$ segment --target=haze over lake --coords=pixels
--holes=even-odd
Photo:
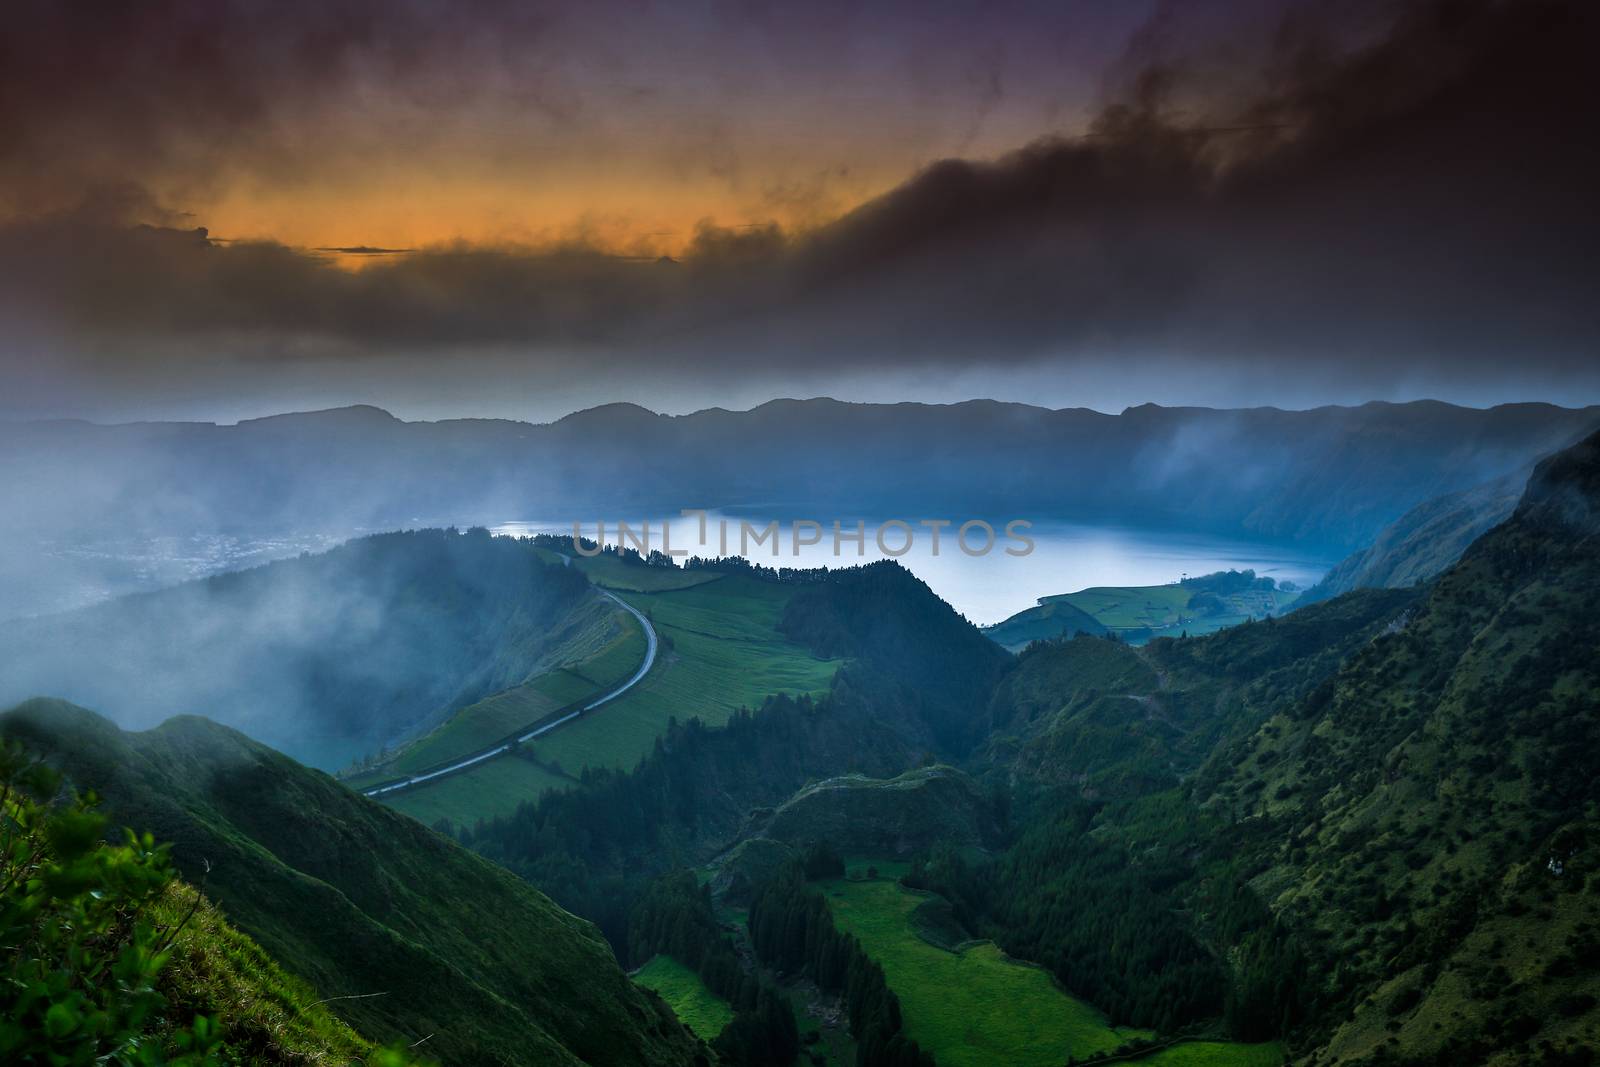
[[[1034,605],[1039,597],[1096,586],[1155,585],[1226,569],[1253,569],[1260,575],[1308,586],[1320,579],[1333,561],[1314,558],[1292,547],[1180,533],[1038,521],[1025,531],[1035,545],[1027,556],[1008,555],[1005,549],[1022,547],[1003,535],[1008,519],[983,517],[996,531],[996,542],[986,555],[963,554],[956,542],[956,527],[973,517],[951,517],[952,525],[942,530],[939,554],[933,555],[931,531],[907,517],[915,537],[909,550],[895,558],[974,623],[987,626]],[[864,546],[841,538],[839,555],[834,553],[832,519],[812,518],[823,525],[820,544],[796,546],[792,521],[720,512],[708,513],[706,543],[701,545],[698,517],[650,518],[651,548],[661,549],[664,525],[672,550],[703,556],[722,555],[719,520],[727,521],[727,554],[744,554],[758,564],[780,567],[849,566],[889,557],[877,545],[875,532],[886,520],[840,519],[844,534],[853,535],[857,520],[865,524]],[[517,536],[547,533],[571,537],[572,524],[529,519],[490,526],[495,534]],[[741,520],[761,534],[771,521],[779,524],[776,555],[770,537],[758,546],[753,533],[740,552]],[[888,548],[898,550],[904,535],[894,528],[884,534]],[[606,520],[605,544],[617,544],[617,521]],[[583,537],[596,538],[596,519],[582,522]],[[642,536],[645,520],[623,519],[636,536]],[[974,529],[968,543],[976,550],[985,535]],[[802,526],[800,541],[812,535]]]
[[[1020,544],[1005,537],[1006,518],[985,517],[997,533],[989,553],[973,557],[959,551],[955,531],[968,517],[950,516],[953,525],[942,529],[939,555],[931,553],[931,531],[906,517],[916,537],[908,551],[895,558],[973,622],[987,626],[1033,605],[1039,597],[1103,585],[1157,585],[1219,570],[1252,568],[1259,574],[1308,586],[1321,578],[1333,562],[1281,545],[1173,532],[1038,521],[1025,531],[1035,544],[1031,554],[1018,557],[1005,553]],[[325,551],[346,538],[377,531],[352,529],[343,535],[320,532],[173,537],[139,535],[82,539],[64,537],[0,572],[0,619],[70,610],[123,594],[144,591],[308,552]],[[708,513],[706,544],[698,544],[699,520],[681,516],[670,521],[670,547],[700,556],[722,555],[718,521],[727,521],[728,552],[770,567],[844,567],[889,557],[876,544],[875,533],[885,520],[840,520],[846,536],[862,521],[866,539],[859,555],[852,540],[842,540],[838,556],[833,552],[832,519],[815,518],[823,527],[820,543],[795,550],[792,522],[725,512]],[[519,520],[489,525],[494,534],[514,536],[548,533],[571,537],[571,521]],[[771,540],[740,549],[740,519],[760,534],[771,521],[779,522],[778,555],[772,553]],[[660,548],[663,519],[650,519],[651,548]],[[904,536],[892,529],[884,534],[889,549],[898,549]],[[605,543],[617,542],[616,520],[607,519]],[[595,538],[595,519],[582,522],[584,537]],[[975,549],[984,541],[982,532],[974,529],[968,541]],[[624,519],[638,536],[645,520]]]

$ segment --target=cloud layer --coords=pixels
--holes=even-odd
[[[1082,138],[1046,138],[991,161],[943,160],[836,220],[809,227],[703,225],[675,261],[617,255],[581,238],[544,244],[454,244],[371,258],[355,272],[332,266],[326,255],[268,242],[217,243],[177,219],[155,227],[124,224],[151,209],[133,188],[71,210],[17,218],[0,233],[1,314],[18,328],[4,358],[45,378],[53,367],[126,381],[176,376],[220,356],[292,370],[310,360],[368,367],[442,361],[480,370],[491,351],[496,374],[579,373],[588,361],[707,379],[730,375],[812,377],[1028,367],[1145,366],[1201,376],[1223,366],[1277,376],[1346,377],[1385,392],[1403,380],[1440,393],[1459,380],[1501,385],[1510,398],[1553,385],[1580,400],[1596,396],[1600,314],[1593,300],[1600,148],[1582,129],[1594,99],[1587,74],[1600,34],[1591,4],[1477,2],[1411,5],[1386,23],[1294,7],[1247,78],[1209,56],[1171,51],[1155,22],[1128,59],[1120,93]],[[282,79],[334,77],[348,66],[339,33],[329,30],[329,54],[288,52]],[[360,20],[339,30],[397,64],[409,53]],[[200,115],[197,129],[254,112],[243,87]]]

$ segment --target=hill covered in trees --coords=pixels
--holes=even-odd
[[[1592,439],[1538,466],[1512,518],[1479,539],[1431,587],[1359,593],[1202,639],[1159,640],[1140,651],[1089,638],[1033,650],[1002,685],[990,714],[1018,740],[989,743],[990,772],[1022,783],[1015,844],[989,863],[938,852],[913,872],[912,882],[948,895],[962,920],[1014,952],[1050,965],[1069,988],[1111,1011],[1163,1030],[1219,1014],[1238,1037],[1285,1036],[1303,1063],[1591,1062],[1600,982],[1600,878],[1592,873],[1597,795],[1588,762],[1600,741],[1600,630],[1586,605],[1600,589],[1600,439]],[[1140,952],[1118,953],[1138,929]]]

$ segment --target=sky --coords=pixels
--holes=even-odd
[[[542,420],[611,400],[676,412],[795,396],[943,402],[981,396],[1115,411],[1137,403],[1307,406],[1429,396],[1480,406],[1514,400],[1600,402],[1593,191],[1600,183],[1590,78],[1597,40],[1594,6],[1575,2],[1234,0],[950,4],[284,2],[167,0],[118,6],[18,0],[0,49],[0,418],[233,418],[346,403],[374,403],[411,418],[484,415]]]

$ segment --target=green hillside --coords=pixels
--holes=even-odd
[[[1039,644],[1026,651],[990,697],[988,759],[1014,776],[1023,793],[1042,788],[1068,787],[1092,799],[1125,796],[1171,787],[1198,768],[1222,739],[1255,726],[1264,694],[1280,698],[1303,693],[1335,671],[1343,658],[1370,640],[1417,598],[1414,591],[1369,591],[1295,611],[1281,619],[1235,627],[1204,638],[1158,640],[1142,647],[1085,636]]]
[[[1302,703],[1284,709],[1219,758],[1196,785],[1195,800],[1209,810],[1245,813],[1255,890],[1302,938],[1312,987],[1338,1006],[1321,1030],[1324,1062],[1426,1059],[1472,1060],[1539,1053],[1550,1063],[1595,1047],[1600,987],[1600,882],[1591,857],[1600,795],[1591,765],[1600,737],[1600,622],[1588,606],[1600,588],[1600,437],[1539,464],[1512,518],[1474,543],[1414,610],[1347,662],[1335,678]]]
[[[913,867],[912,881],[948,896],[960,920],[1013,953],[1046,964],[1072,991],[1117,1016],[1171,1028],[1216,1017],[1243,1038],[1284,1036],[1296,1061],[1323,1064],[1585,1062],[1600,1030],[1600,911],[1589,857],[1600,799],[1587,761],[1600,742],[1600,624],[1586,607],[1600,589],[1600,441],[1592,440],[1539,466],[1513,517],[1478,540],[1429,588],[1359,592],[1203,638],[1155,640],[1141,650],[1086,637],[1035,647],[1000,686],[990,710],[997,731],[984,752],[992,773],[1014,782],[1015,843],[996,860],[974,864],[948,853]]]
[[[695,1059],[693,1044],[676,1022],[630,984],[594,927],[562,911],[527,884],[416,823],[226,728],[198,718],[178,718],[145,733],[125,733],[92,713],[57,701],[33,701],[0,716],[0,733],[43,755],[80,788],[95,788],[114,822],[145,827],[173,845],[173,860],[186,877],[203,884],[225,916],[326,999],[342,1019],[377,1041],[427,1042],[431,1054],[447,1061],[516,1064],[596,1063],[687,1064]]]
[[[309,986],[285,972],[253,940],[227,923],[199,889],[176,878],[166,847],[147,835],[117,835],[106,841],[107,821],[90,800],[61,796],[59,778],[13,742],[0,749],[0,936],[7,949],[0,961],[0,1054],[8,1063],[337,1064],[366,1061],[399,1067],[412,1057],[375,1047],[339,1020]]]
[[[175,880],[148,914],[157,927],[174,930],[171,956],[161,971],[157,987],[167,1002],[164,1013],[168,1026],[187,1015],[204,1015],[220,1022],[223,1042],[221,1057],[281,1063],[338,1065],[373,1056],[376,1048],[344,1023],[307,983],[287,972],[252,939],[229,924],[216,907],[193,887]]]
[[[675,866],[700,866],[736,842],[754,810],[776,808],[809,782],[852,773],[887,779],[927,762],[966,753],[978,723],[973,711],[1011,659],[904,569],[890,564],[831,572],[826,581],[811,575],[789,582],[738,573],[684,592],[706,595],[728,582],[776,584],[788,602],[777,624],[818,663],[838,662],[831,686],[823,697],[776,697],[735,713],[719,728],[694,715],[681,715],[631,770],[591,772],[584,783],[480,824],[456,823],[459,839],[540,886],[565,906],[597,921],[616,944],[625,931],[629,900],[643,880]],[[701,702],[716,707],[717,695],[708,693]]]
[[[708,725],[722,725],[739,707],[756,707],[768,696],[783,693],[794,695],[825,693],[839,661],[822,658],[779,632],[778,623],[796,586],[737,572],[652,592],[622,592],[622,598],[649,617],[663,643],[656,668],[634,689],[591,716],[587,716],[531,744],[535,757],[575,774],[587,767],[631,767],[649,752],[670,721],[697,718]],[[661,570],[636,564],[631,571]]]
[[[708,1042],[714,1040],[735,1016],[727,1001],[707,989],[703,981],[691,970],[667,955],[657,955],[632,975],[634,981],[661,996],[681,1021],[701,1039]]]
[[[656,664],[637,686],[613,701],[506,756],[440,780],[385,797],[383,801],[432,825],[441,818],[459,826],[513,813],[520,803],[536,800],[545,790],[570,788],[587,769],[630,768],[651,752],[673,721],[723,725],[739,708],[754,708],[773,695],[819,695],[826,692],[841,660],[823,657],[780,632],[779,623],[799,586],[747,571],[679,571],[609,554],[575,564],[609,586],[652,621],[660,642]],[[636,669],[643,654],[643,637],[631,615],[618,609],[607,614],[616,627],[602,643],[589,639],[589,656],[467,708],[394,762],[396,768],[424,767],[443,751],[474,750],[465,746],[509,722],[526,723],[548,710],[553,699],[600,695],[612,687],[601,680],[626,678]],[[513,731],[508,728],[489,738],[489,744]],[[358,784],[386,776],[380,774],[353,781]],[[632,586],[652,588],[652,592],[630,591]]]
[[[1040,598],[1039,604],[983,631],[999,644],[1018,652],[1034,641],[1085,634],[1113,633],[1136,645],[1157,636],[1185,633],[1194,637],[1252,620],[1282,614],[1300,598],[1299,590],[1279,587],[1273,579],[1256,577],[1253,571],[1228,571],[1157,586],[1135,587],[1094,587]]]
[[[359,790],[481,751],[527,730],[538,721],[612,691],[638,669],[646,653],[646,635],[635,617],[608,599],[596,597],[566,615],[544,641],[545,649],[528,680],[463,708],[426,735],[366,769],[343,779],[350,787]],[[455,824],[506,814],[546,790],[571,787],[577,777],[543,759],[531,744],[501,758],[487,761],[466,772],[382,797],[383,802],[432,826],[441,819]]]
[[[1519,500],[1531,470],[1530,466],[1471,489],[1458,491],[1423,502],[1380,531],[1372,544],[1344,559],[1306,593],[1307,601],[1324,599],[1360,588],[1403,587],[1435,577],[1456,562],[1472,542],[1511,515]]]
[[[495,743],[563,707],[603,694],[624,681],[637,669],[645,656],[646,642],[642,628],[633,616],[606,600],[597,599],[562,620],[560,628],[545,640],[548,647],[530,680],[461,709],[439,727],[404,750],[387,767],[397,776],[470,754]]]
[[[1092,614],[1066,599],[1045,598],[1036,606],[1018,613],[997,624],[984,628],[984,633],[1000,645],[1013,652],[1020,652],[1033,642],[1080,634],[1100,635],[1109,632],[1109,628]]]
[[[889,879],[838,879],[820,883],[838,928],[858,938],[866,952],[882,966],[890,987],[900,999],[907,1032],[944,1067],[973,1067],[1001,1063],[1023,1067],[1058,1067],[1070,1056],[1083,1057],[1112,1050],[1137,1034],[1114,1030],[1096,1010],[1064,993],[1045,970],[1009,959],[990,942],[974,942],[954,951],[933,945],[915,933],[913,914],[927,896],[906,890]]]
[[[596,585],[622,592],[658,592],[675,589],[683,589],[715,580],[719,575],[714,571],[688,570],[675,566],[647,565],[634,554],[607,552],[591,557],[579,556],[572,551],[569,543],[564,543],[562,553],[571,559],[573,565],[587,575]]]

